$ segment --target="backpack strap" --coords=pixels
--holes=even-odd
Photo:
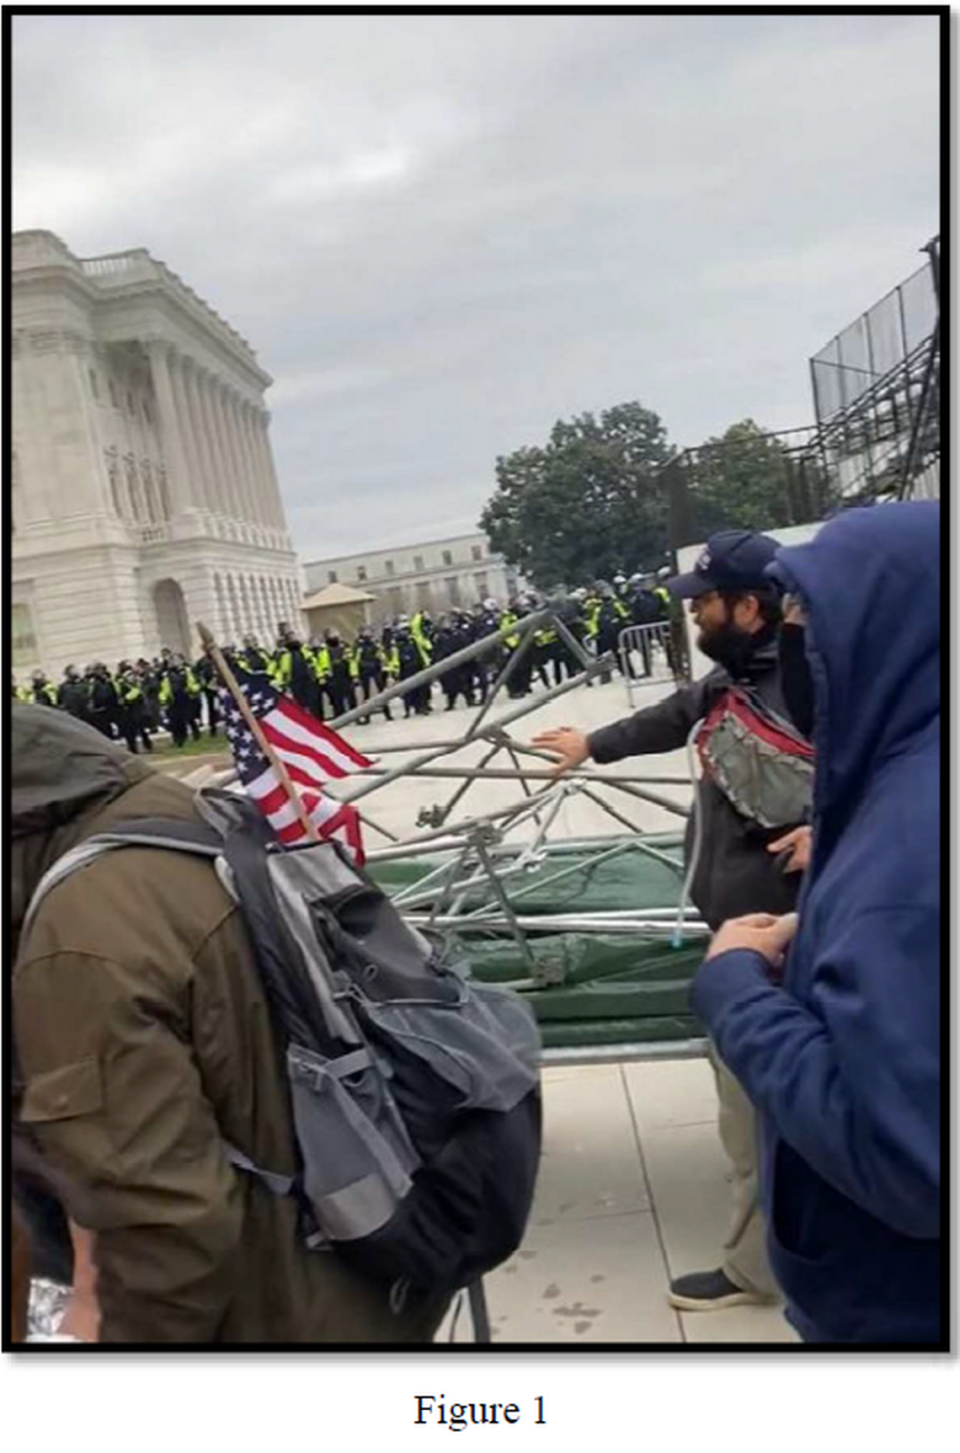
[[[25,935],[44,897],[60,882],[117,848],[138,847],[157,848],[185,852],[212,859],[220,858],[224,847],[223,839],[215,829],[205,824],[174,819],[143,818],[117,824],[108,831],[93,835],[58,859],[41,879],[30,901],[24,921],[23,931]],[[234,1167],[256,1176],[277,1196],[289,1196],[296,1186],[295,1178],[262,1169],[233,1144],[223,1141],[226,1156]]]
[[[254,1175],[263,1182],[274,1195],[284,1197],[290,1195],[296,1186],[296,1178],[265,1170],[257,1165],[247,1156],[228,1141],[223,1141],[222,1144],[228,1160],[235,1168]]]
[[[210,858],[217,858],[223,852],[223,842],[215,830],[203,824],[173,819],[155,819],[145,818],[119,824],[107,831],[93,835],[60,857],[41,878],[34,891],[25,915],[22,931],[24,938],[42,901],[52,888],[75,872],[89,865],[113,849],[134,846],[170,849],[189,852]]]

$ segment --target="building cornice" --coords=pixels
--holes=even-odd
[[[406,544],[380,546],[343,554],[337,557],[328,557],[304,563],[304,570],[318,567],[335,566],[340,563],[366,560],[374,556],[386,556],[429,549],[460,542],[477,542],[479,538],[485,540],[489,552],[489,541],[482,529],[473,532]],[[455,561],[454,566],[458,563],[466,565],[479,566],[483,561]],[[483,560],[499,558],[489,553]],[[424,572],[410,571],[415,574]]]
[[[202,334],[215,336],[234,362],[240,364],[252,373],[263,389],[274,381],[258,362],[256,353],[248,341],[171,269],[144,249],[133,249],[125,252],[78,260],[84,276],[95,284],[98,297],[104,300],[133,299],[143,296],[162,296],[198,325]]]
[[[12,283],[14,292],[26,293],[30,290],[67,292],[90,308],[107,320],[120,307],[147,300],[165,304],[175,326],[193,325],[186,330],[197,335],[206,347],[216,347],[235,369],[246,374],[261,393],[274,381],[258,362],[256,353],[247,340],[161,260],[153,258],[145,247],[91,258],[77,258],[55,235],[36,230],[14,233],[12,240]],[[106,343],[122,340],[96,339]],[[18,255],[24,262],[18,267]]]

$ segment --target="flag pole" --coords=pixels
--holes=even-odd
[[[230,693],[265,757],[276,772],[296,812],[300,824],[311,841],[318,842],[322,840],[314,824],[307,815],[296,788],[283,763],[266,737],[259,723],[222,652],[209,629],[201,622],[197,622],[197,629],[205,652],[213,661],[220,677]]]

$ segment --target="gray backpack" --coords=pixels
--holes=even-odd
[[[233,1146],[227,1152],[241,1170],[261,1177],[274,1193],[297,1197],[305,1240],[312,1249],[333,1249],[357,1271],[388,1284],[398,1309],[409,1289],[434,1293],[470,1284],[514,1252],[522,1237],[531,1206],[540,1148],[539,1037],[532,1012],[515,994],[468,979],[465,966],[450,961],[446,947],[409,927],[377,885],[333,841],[282,849],[252,802],[228,792],[206,791],[196,797],[203,822],[136,818],[88,839],[58,860],[40,882],[29,905],[24,932],[46,893],[59,881],[110,851],[144,846],[205,855],[242,911],[285,1055],[300,1168],[293,1181],[254,1164]]]

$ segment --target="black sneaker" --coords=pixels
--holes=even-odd
[[[707,1311],[748,1304],[753,1305],[772,1305],[774,1299],[753,1291],[741,1288],[731,1281],[723,1270],[719,1269],[707,1272],[695,1272],[679,1277],[671,1282],[667,1300],[675,1308],[686,1311]]]

